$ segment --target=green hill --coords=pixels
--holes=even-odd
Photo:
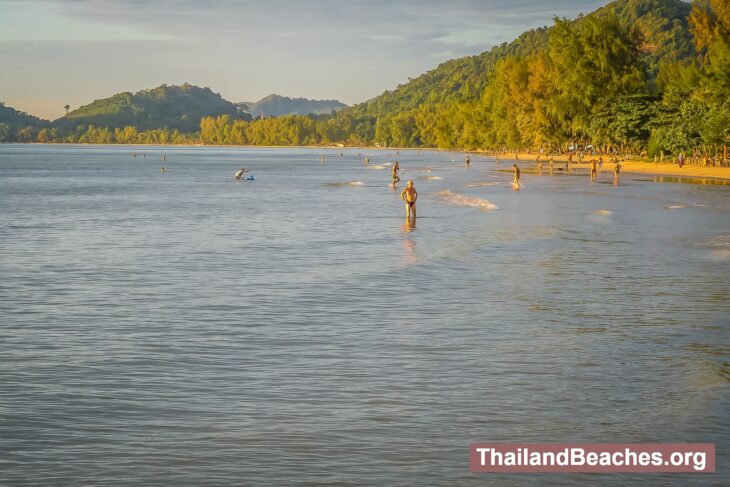
[[[395,111],[415,108],[423,104],[435,104],[455,100],[477,99],[488,81],[488,76],[493,70],[496,63],[501,59],[509,55],[522,56],[533,53],[545,47],[547,40],[547,28],[539,28],[524,33],[511,43],[505,43],[481,54],[447,61],[436,68],[392,90],[387,91],[377,97],[355,106],[350,111],[355,114],[377,116],[391,114]]]
[[[19,140],[33,140],[35,136],[35,129],[42,128],[49,126],[50,122],[17,110],[13,108],[5,106],[4,102],[0,102],[0,142]]]
[[[509,56],[525,57],[546,50],[549,32],[555,27],[541,27],[524,33],[510,43],[505,43],[479,55],[451,60],[395,89],[354,107],[348,112],[356,116],[378,117],[412,109],[427,104],[439,104],[478,99],[488,84],[497,62]],[[688,16],[692,5],[680,0],[616,0],[588,15],[579,17],[573,23],[580,23],[591,17],[602,17],[614,12],[620,22],[627,26],[637,26],[643,37],[643,61],[650,70],[656,71],[659,60],[665,59],[678,60],[696,56],[688,26]]]
[[[238,106],[243,106],[245,111],[255,117],[262,113],[266,116],[301,115],[315,114],[316,115],[329,114],[348,107],[346,105],[336,100],[312,100],[304,98],[292,98],[273,94],[253,103],[242,103]]]
[[[124,92],[83,106],[54,121],[54,125],[63,130],[71,130],[79,125],[93,125],[98,127],[119,128],[132,125],[141,131],[161,128],[176,129],[182,132],[193,132],[198,130],[201,118],[208,116],[228,115],[234,118],[250,118],[247,114],[240,113],[236,105],[223,99],[219,94],[213,92],[208,88],[202,88],[187,84],[179,86],[162,85],[153,89],[140,91],[136,93]]]

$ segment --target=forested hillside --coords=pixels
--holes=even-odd
[[[0,142],[12,141],[16,140],[21,141],[36,141],[38,129],[48,126],[50,122],[6,106],[0,100]]]
[[[72,111],[53,123],[62,131],[72,130],[79,126],[93,125],[97,127],[118,128],[133,126],[140,131],[165,128],[185,132],[192,132],[197,130],[201,118],[207,116],[228,115],[235,118],[240,115],[236,106],[208,88],[201,88],[187,84],[179,86],[162,85],[153,89],[140,91],[136,93],[124,92],[105,99],[98,100]]]
[[[590,14],[571,20],[557,18],[551,27],[529,31],[511,43],[499,46],[481,55],[452,60],[402,86],[330,117],[288,117],[244,123],[211,119],[204,121],[200,136],[204,142],[248,144],[311,144],[336,142],[359,145],[414,147],[565,150],[574,143],[592,143],[603,150],[639,154],[675,154],[683,150],[716,151],[728,143],[730,120],[728,81],[730,77],[730,56],[726,0],[698,0],[691,4],[676,0],[616,0]]]

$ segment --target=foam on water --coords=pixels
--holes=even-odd
[[[609,210],[601,209],[602,210],[597,210],[592,213],[595,215],[610,215],[613,213]]]
[[[439,203],[453,205],[462,206],[477,207],[486,210],[495,210],[499,208],[488,200],[464,195],[451,192],[450,190],[445,190],[437,193],[437,200]]]
[[[426,180],[431,181],[441,180],[444,179],[438,176],[428,176],[426,179]]]

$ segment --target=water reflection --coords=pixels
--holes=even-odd
[[[408,264],[416,263],[418,259],[416,253],[416,243],[408,235],[416,230],[416,220],[414,216],[406,219],[405,223],[402,225],[403,237],[402,243],[404,250],[404,261]]]
[[[672,176],[654,175],[650,180],[654,182],[667,183],[683,183],[687,184],[710,185],[715,185],[726,186],[730,185],[730,181],[710,178],[690,177]]]

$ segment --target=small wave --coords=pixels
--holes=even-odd
[[[368,165],[367,168],[377,170],[381,170],[385,169],[385,166],[381,165]]]
[[[486,210],[495,210],[499,208],[489,201],[485,199],[476,198],[454,193],[448,190],[437,193],[438,201],[444,204],[449,204],[461,206],[477,207]]]
[[[345,184],[352,186],[362,186],[365,184],[361,181],[352,181]]]
[[[706,242],[708,246],[715,247],[726,247],[730,246],[730,235],[718,235],[711,238]]]
[[[592,213],[595,215],[611,215],[612,213],[612,211],[603,209],[601,210],[597,210]]]
[[[440,180],[444,179],[438,176],[429,176],[426,179],[429,181]]]
[[[490,186],[495,186],[508,184],[505,182],[500,182],[496,181],[494,182],[484,182],[470,183],[466,185],[466,186],[470,188],[474,188]]]
[[[681,209],[686,207],[683,205],[672,205],[664,207],[667,209]]]

